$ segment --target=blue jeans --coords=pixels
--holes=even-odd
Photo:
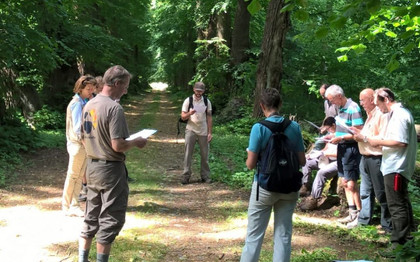
[[[249,204],[248,213],[248,223],[246,239],[240,262],[255,262],[259,260],[260,253],[266,229],[269,222],[272,209],[274,212],[274,246],[273,261],[280,262],[286,262],[290,261],[291,249],[292,225],[292,216],[298,197],[298,192],[294,192],[289,194],[282,194],[268,191],[260,187],[259,190],[259,200],[256,201],[257,182],[254,181],[252,188]]]

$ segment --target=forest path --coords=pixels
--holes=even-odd
[[[145,148],[130,150],[127,155],[127,165],[130,175],[136,180],[130,184],[130,196],[126,223],[115,243],[115,249],[123,256],[126,250],[128,258],[117,258],[111,254],[111,261],[238,261],[245,236],[247,223],[246,212],[249,194],[248,190],[234,190],[218,182],[209,184],[198,183],[199,175],[195,172],[190,185],[180,185],[184,147],[182,135],[177,139],[176,125],[181,104],[174,105],[165,91],[154,91],[142,96],[132,97],[124,105],[128,124],[132,133],[142,128],[153,128],[158,130],[157,134],[150,138]],[[82,218],[64,216],[61,211],[61,197],[67,166],[68,156],[65,149],[48,149],[27,155],[25,165],[29,168],[22,168],[16,182],[4,189],[0,189],[0,262],[33,261],[53,262],[60,261],[77,261],[77,241],[81,226]],[[330,234],[316,234],[304,227],[295,229],[292,242],[294,253],[304,249],[308,251],[327,246],[338,252],[341,257],[346,257],[348,252],[354,252],[359,249],[363,249],[361,244],[346,240],[332,239]],[[306,222],[333,225],[335,218],[301,214],[295,214],[295,219]],[[272,220],[263,246],[270,248],[272,244]],[[131,242],[136,247],[127,247]],[[271,256],[266,254],[264,261]]]

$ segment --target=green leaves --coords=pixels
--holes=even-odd
[[[399,68],[400,64],[396,59],[397,54],[394,54],[391,58],[387,65],[386,64],[386,68],[390,73],[394,71]]]
[[[251,15],[254,15],[260,11],[262,7],[259,1],[260,0],[250,0],[251,2],[248,6],[247,8]]]

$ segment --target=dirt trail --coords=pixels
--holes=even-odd
[[[154,91],[138,100],[125,105],[127,119],[131,132],[137,131],[139,118],[149,116],[154,118],[153,127],[160,130],[148,143],[144,153],[154,160],[146,164],[164,176],[159,187],[165,190],[158,202],[144,202],[142,207],[152,207],[158,210],[153,216],[145,214],[140,218],[135,214],[139,212],[138,207],[131,207],[130,200],[126,223],[120,235],[133,229],[146,230],[148,226],[155,225],[159,229],[152,232],[155,238],[166,247],[167,253],[161,261],[238,261],[246,231],[246,218],[232,215],[246,211],[249,192],[241,190],[232,190],[220,183],[205,184],[196,182],[199,178],[196,173],[191,184],[184,186],[180,184],[182,168],[183,146],[182,134],[180,139],[176,139],[176,126],[180,105],[170,104],[167,93]],[[32,262],[74,261],[77,252],[69,247],[69,243],[76,243],[83,218],[65,217],[60,210],[61,197],[67,166],[68,156],[65,149],[50,149],[28,154],[25,164],[30,167],[22,170],[14,184],[5,189],[0,189],[0,261],[5,262],[13,261]],[[341,251],[348,249],[355,250],[355,246],[348,243],[333,241],[326,235],[312,236],[311,232],[300,232],[296,230],[293,237],[293,249],[298,250],[304,248],[308,250],[325,246],[327,242],[333,242],[329,246]],[[145,106],[159,100],[159,108],[157,112],[145,112]],[[312,223],[331,224],[331,219],[321,218]],[[131,198],[141,193],[131,191]],[[308,216],[295,214],[300,219],[304,219]]]

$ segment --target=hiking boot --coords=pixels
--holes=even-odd
[[[188,184],[189,184],[189,178],[185,177],[184,177],[181,182],[181,184],[185,185]]]
[[[358,221],[359,213],[357,213],[357,217],[351,222],[347,223],[346,227],[348,228],[346,229],[352,229],[358,226],[359,226]]]
[[[304,183],[300,189],[299,192],[300,197],[305,197],[309,195],[310,195],[311,191],[310,186],[309,187],[308,183]]]
[[[316,199],[311,196],[305,200],[300,206],[300,209],[306,211],[314,210],[318,208],[318,199]]]
[[[345,224],[352,222],[359,217],[358,216],[359,211],[357,210],[351,210],[350,209],[349,214],[347,217],[340,219],[336,220],[340,223]]]

